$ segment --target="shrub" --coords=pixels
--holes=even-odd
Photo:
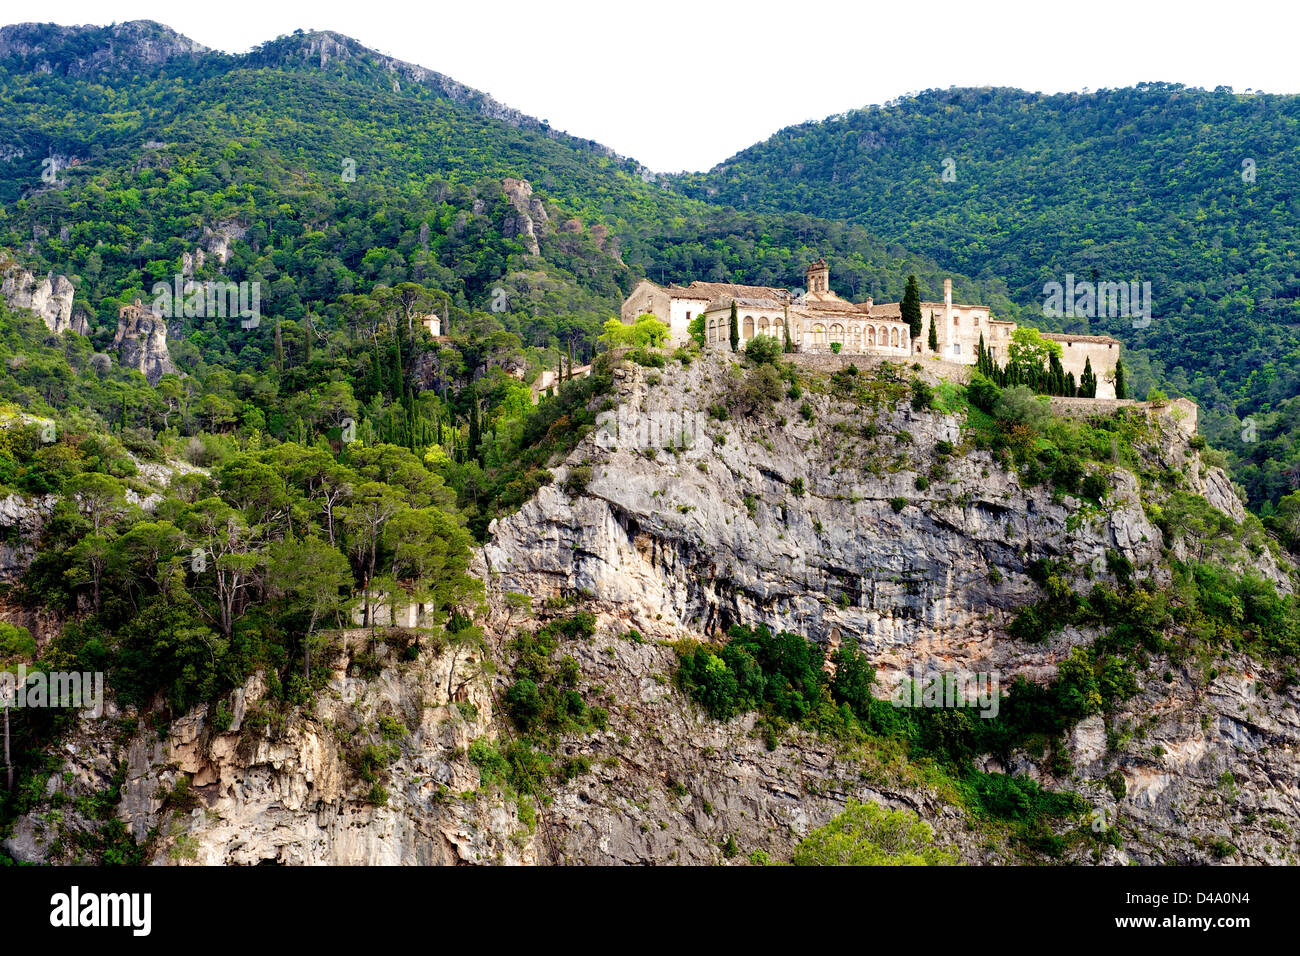
[[[844,811],[827,824],[811,832],[795,849],[792,862],[799,866],[886,866],[951,865],[956,861],[953,854],[933,846],[933,830],[913,812],[904,810],[887,810],[873,803],[861,803],[851,799]]]
[[[746,413],[770,408],[781,395],[781,380],[776,369],[771,364],[763,364],[752,370],[744,382],[733,394],[732,402],[734,407]]]
[[[1109,490],[1109,486],[1105,476],[1094,473],[1088,475],[1083,479],[1080,492],[1083,497],[1100,503],[1104,500]]]
[[[895,513],[901,512],[908,504],[906,497],[890,497],[889,502],[891,507]]]
[[[1024,386],[1015,386],[1001,390],[992,414],[1000,421],[1008,425],[1023,425],[1037,431],[1045,427],[1051,417],[1050,407],[1047,400],[1039,398],[1032,390]]]
[[[745,348],[745,356],[756,365],[767,364],[775,364],[782,353],[782,344],[774,337],[764,334],[760,334],[749,341]]]
[[[915,410],[920,410],[932,407],[934,396],[933,389],[926,383],[918,379],[912,382],[912,392],[911,407]]]
[[[593,475],[592,467],[580,465],[571,467],[563,485],[566,492],[572,497],[577,497],[584,493]]]
[[[1002,391],[998,385],[978,372],[973,374],[967,389],[967,398],[971,405],[988,414],[992,414]]]
[[[524,732],[528,732],[536,719],[542,712],[542,702],[539,688],[533,680],[526,678],[521,678],[510,687],[505,696],[506,710],[516,725]]]

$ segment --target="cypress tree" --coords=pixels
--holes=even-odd
[[[1078,397],[1078,391],[1072,371],[1068,372],[1065,378],[1065,390],[1064,394],[1068,397]]]
[[[739,331],[736,301],[732,300],[730,312],[730,345],[733,352],[738,351],[740,337]]]
[[[783,327],[784,333],[784,347],[783,351],[786,353],[792,353],[794,349],[791,338],[789,328],[789,312],[788,305],[785,309],[785,319]]]
[[[278,372],[283,372],[283,344],[280,320],[277,318],[274,335],[274,358],[276,366]]]
[[[403,383],[404,379],[400,338],[399,330],[395,327],[394,332],[395,357],[393,387],[392,394],[395,400],[401,401],[404,391]]]
[[[932,310],[930,317],[928,340],[927,345],[931,352],[937,354],[939,350],[934,312]],[[981,337],[981,349],[982,347],[982,335]]]
[[[915,275],[909,275],[903,299],[901,303],[901,318],[909,324],[911,337],[920,338],[923,323],[920,300],[919,287]]]
[[[1126,393],[1124,377],[1124,372],[1121,360],[1117,359],[1115,371],[1115,391],[1117,400],[1126,398]]]
[[[305,318],[304,360],[304,365],[310,365],[312,358],[312,344],[313,336],[311,320],[311,316],[309,312]]]
[[[475,385],[470,386],[470,409],[467,457],[477,459],[479,454],[479,447],[481,439],[479,410]]]
[[[1080,378],[1079,389],[1079,395],[1082,397],[1094,398],[1096,394],[1097,379],[1092,369],[1089,356],[1085,361],[1085,366]]]

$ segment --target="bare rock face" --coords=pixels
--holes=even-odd
[[[156,385],[163,375],[180,372],[172,361],[167,345],[167,321],[140,309],[123,309],[112,345],[118,352],[120,365],[140,371],[151,385]]]
[[[1137,476],[1119,467],[1101,469],[1111,489],[1102,509],[1022,483],[984,453],[964,446],[958,419],[893,403],[851,412],[825,393],[807,394],[815,424],[804,424],[794,402],[777,401],[774,412],[719,421],[704,412],[738,386],[722,362],[707,357],[684,367],[615,369],[615,408],[518,513],[494,523],[480,566],[496,593],[523,592],[539,597],[586,592],[614,631],[629,628],[662,641],[716,632],[736,622],[792,631],[831,647],[851,641],[873,659],[882,684],[907,671],[996,672],[1004,688],[1018,675],[1047,682],[1073,647],[1098,636],[1072,627],[1035,646],[1008,638],[1010,615],[1043,594],[1028,575],[1030,561],[1044,556],[1076,568],[1075,589],[1107,577],[1106,552],[1127,557],[1139,578],[1168,581],[1161,532],[1146,518]],[[587,745],[593,757],[612,748],[618,758],[560,793],[547,814],[550,861],[711,860],[723,835],[776,851],[831,817],[849,797],[911,807],[956,844],[968,862],[995,862],[1006,850],[965,832],[964,814],[925,789],[848,770],[806,738],[786,736],[771,754],[758,746],[741,717],[726,726],[704,719],[667,680],[675,661],[654,648],[618,643],[607,655],[575,653],[591,681],[640,714],[606,736]],[[1050,764],[1019,756],[1011,768],[990,760],[985,769],[1026,773],[1047,787],[1077,791],[1093,805],[1095,819],[1122,834],[1122,849],[1107,847],[1098,859],[1108,863],[1300,862],[1300,731],[1297,688],[1282,689],[1250,659],[1230,654],[1208,684],[1189,664],[1152,659],[1141,692],[1114,714],[1079,723],[1069,738],[1074,777],[1054,777]],[[1182,431],[1153,414],[1155,462],[1167,457],[1214,506],[1235,515],[1240,504],[1221,472],[1201,465]],[[1291,571],[1267,554],[1254,567],[1287,592]]]
[[[1106,473],[1112,491],[1106,508],[1078,521],[1078,500],[1056,500],[1045,486],[1027,488],[983,451],[938,452],[962,443],[959,419],[890,405],[857,418],[842,417],[829,396],[809,395],[817,419],[810,425],[799,416],[799,402],[777,403],[788,423],[710,419],[704,409],[727,381],[715,358],[663,369],[664,387],[649,388],[639,366],[618,369],[618,433],[594,432],[520,512],[497,523],[484,553],[487,570],[505,590],[544,595],[586,589],[648,634],[712,633],[738,622],[766,624],[819,641],[854,641],[885,670],[934,659],[981,670],[999,667],[1014,674],[1025,663],[999,640],[1014,610],[1038,598],[1039,589],[1027,572],[1031,561],[1048,556],[1088,569],[1110,549],[1125,555],[1141,575],[1161,576],[1161,534],[1142,511],[1135,477],[1119,468]],[[571,468],[583,460],[592,471],[584,493],[572,498],[562,485]],[[655,444],[678,446],[650,457],[635,430],[659,424]],[[937,467],[943,472],[919,492],[916,481]]]
[[[149,69],[176,58],[194,58],[207,51],[205,47],[153,21],[137,20],[103,27],[91,26],[57,26],[51,23],[22,23],[0,28],[0,58],[18,56],[36,59],[38,69],[48,73],[80,78],[126,69]]]
[[[75,288],[66,276],[51,273],[41,278],[11,262],[0,260],[0,293],[11,308],[26,308],[37,314],[52,333],[57,334],[70,330],[82,335],[89,334],[89,327],[84,315],[74,312],[74,300]]]
[[[540,200],[533,197],[531,184],[525,180],[507,178],[502,180],[502,186],[516,214],[514,217],[507,217],[502,223],[502,233],[505,238],[520,237],[530,254],[537,255],[539,251],[538,236],[544,234],[549,222],[548,216]]]
[[[462,674],[476,666],[475,658],[428,652],[399,665],[396,654],[380,643],[378,673],[361,678],[349,666],[350,656],[370,643],[368,630],[345,634],[347,649],[311,713],[280,721],[260,675],[254,675],[225,700],[220,721],[204,704],[174,722],[161,739],[143,720],[127,740],[115,740],[109,727],[131,716],[110,705],[100,719],[85,717],[67,746],[64,770],[51,778],[51,789],[73,799],[105,789],[119,760],[127,765],[118,816],[138,841],[146,842],[152,864],[250,865],[267,862],[304,865],[429,865],[536,862],[535,838],[512,805],[479,789],[479,772],[465,754],[474,739],[492,736],[492,696],[484,684],[472,681],[448,698],[450,670]],[[37,813],[21,817],[4,848],[16,858],[36,862],[69,862],[61,836],[93,825],[71,812],[53,829]],[[377,788],[361,776],[356,765],[364,747],[391,744],[398,755],[384,765]]]
[[[0,499],[0,582],[13,583],[24,573],[35,557],[41,534],[59,496],[48,495],[29,498],[14,493]]]

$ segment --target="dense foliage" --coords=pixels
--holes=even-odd
[[[1300,382],[1300,232],[1300,200],[1291,173],[1300,158],[1300,97],[1199,90],[1170,84],[1145,84],[1132,88],[1048,95],[993,88],[934,91],[784,130],[704,174],[685,177],[678,185],[684,193],[750,211],[797,211],[861,224],[884,239],[932,253],[945,267],[1006,289],[1039,327],[1113,335],[1130,350],[1131,395],[1144,396],[1151,384],[1194,398],[1203,408],[1202,424],[1212,441],[1230,443],[1252,463],[1240,473],[1257,504],[1293,490],[1300,451],[1295,423]],[[1045,282],[1066,283],[1067,273],[1082,281],[1151,281],[1153,321],[1114,317],[1046,319],[1041,313]],[[1239,441],[1244,418],[1256,418],[1260,445]],[[923,275],[923,294],[938,295],[938,285]],[[956,178],[942,177],[948,158]]]

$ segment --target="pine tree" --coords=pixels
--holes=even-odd
[[[737,307],[735,301],[731,302],[730,319],[730,345],[733,352],[738,351],[740,341],[737,311]]]
[[[923,323],[919,286],[915,275],[909,275],[906,286],[905,293],[901,305],[901,317],[910,326],[910,334],[913,339],[920,337]]]
[[[930,317],[928,340],[927,345],[931,352],[937,354],[939,350],[934,312],[932,310]],[[913,335],[919,334],[919,330]]]
[[[1115,370],[1115,378],[1114,380],[1116,399],[1122,399],[1126,398],[1126,393],[1124,376],[1124,372],[1121,360],[1117,359]]]
[[[309,366],[312,360],[312,347],[313,333],[310,312],[305,316],[304,357],[304,365]]]
[[[284,366],[284,358],[282,334],[280,320],[277,318],[274,335],[274,360],[278,372],[282,373]]]

